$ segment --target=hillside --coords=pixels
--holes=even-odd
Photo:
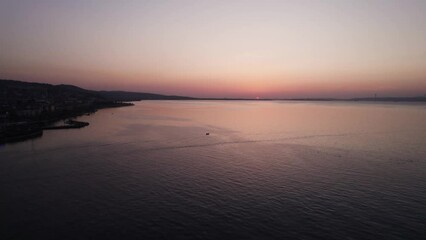
[[[99,91],[100,96],[104,97],[104,98],[116,101],[130,101],[151,100],[187,100],[192,99],[194,98],[179,96],[172,96],[164,95],[149,93],[136,92],[116,91]]]
[[[118,91],[96,91],[84,89],[73,85],[54,85],[42,83],[25,82],[13,80],[0,80],[0,101],[17,101],[25,99],[44,99],[54,101],[67,99],[82,100],[90,99],[94,101],[129,101],[152,100],[177,100],[192,99],[192,98],[180,96],[171,96],[149,93]]]

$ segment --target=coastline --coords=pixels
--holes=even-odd
[[[107,108],[126,107],[133,106],[133,103],[125,102],[102,102],[88,108],[71,111],[62,112],[51,116],[48,114],[41,114],[36,120],[32,119],[22,119],[0,124],[0,144],[14,143],[37,138],[42,136],[44,130],[76,129],[85,127],[89,125],[89,122],[84,122],[72,120],[74,118],[81,116],[95,113],[98,110]],[[66,125],[56,126],[52,125],[67,118]]]

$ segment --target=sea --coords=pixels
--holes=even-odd
[[[413,103],[314,101],[182,101],[141,101],[130,107],[103,109],[93,114],[80,117],[76,120],[89,122],[90,126],[79,129],[46,130],[41,138],[0,146],[0,239],[334,239],[338,240],[349,239],[426,239],[426,105]]]

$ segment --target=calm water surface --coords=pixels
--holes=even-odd
[[[360,103],[343,103],[231,101],[142,101],[131,107],[102,110],[93,115],[78,118],[91,123],[89,127],[76,130],[45,131],[43,138],[20,143],[0,146],[0,227],[1,239],[119,239],[123,238],[150,239],[423,239],[426,234],[426,105],[403,105]]]

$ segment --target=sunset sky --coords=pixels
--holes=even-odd
[[[393,0],[375,1],[313,1],[229,1],[199,1],[85,0],[0,0],[0,78],[73,85],[96,90],[123,90],[185,95],[200,97],[248,97],[275,98],[306,97],[356,97],[373,96],[374,92],[381,96],[416,96],[426,94],[426,1]]]

